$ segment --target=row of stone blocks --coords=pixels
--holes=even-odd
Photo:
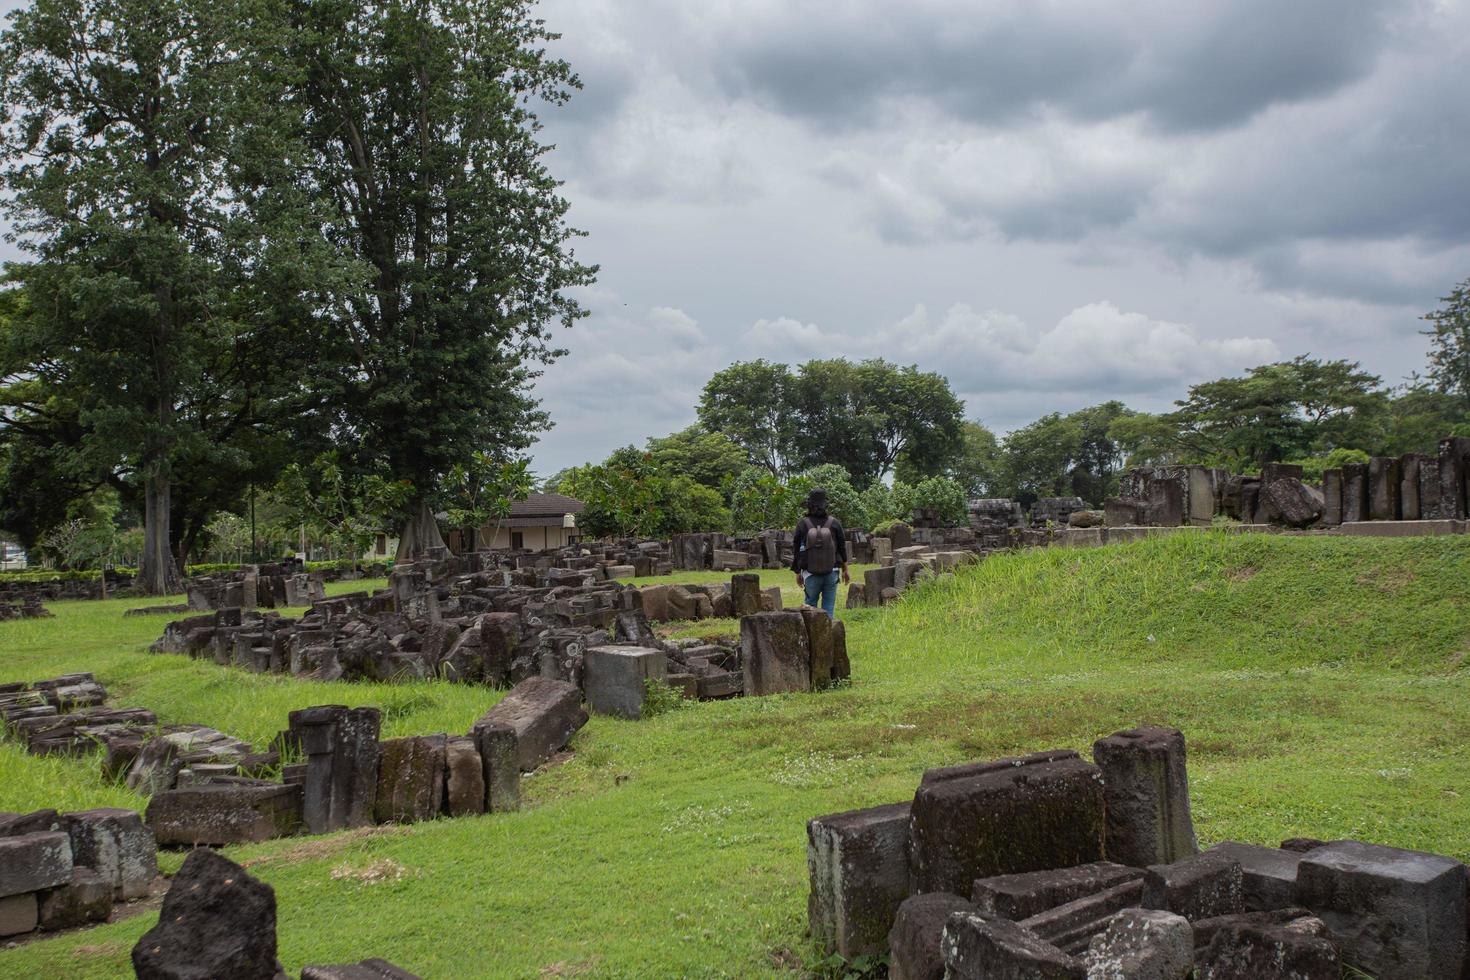
[[[518,809],[520,775],[551,759],[587,721],[580,690],[569,683],[534,677],[517,686],[463,736],[435,735],[379,740],[381,714],[377,708],[328,705],[291,712],[288,730],[278,739],[284,754],[306,759],[284,766],[283,782],[228,776],[155,794],[150,801],[145,816],[160,845],[222,845],[264,840],[303,832],[316,834],[381,823],[400,823]]]
[[[1384,980],[1458,979],[1466,958],[1466,867],[1453,859],[1357,842],[1288,841],[1280,849],[1228,842],[1198,853],[1190,816],[1183,735],[1171,729],[1143,728],[1098,740],[1091,764],[1069,750],[926,771],[913,801],[817,818],[808,824],[809,914],[812,935],[821,948],[849,960],[888,953],[893,980],[986,978],[1185,978],[1293,977],[1299,980],[1337,980],[1345,964]]]
[[[1323,522],[1330,525],[1370,521],[1463,520],[1470,516],[1467,498],[1470,481],[1470,438],[1452,437],[1441,441],[1437,455],[1411,453],[1400,457],[1375,457],[1365,464],[1351,464],[1324,472],[1323,491],[1325,506]]]
[[[147,897],[158,874],[155,838],[134,810],[105,808],[61,814],[52,809],[26,814],[0,813],[0,936],[12,936],[36,930],[57,930],[108,920],[114,903]]]
[[[140,938],[130,953],[137,980],[291,980],[277,957],[277,905],[273,889],[238,865],[208,848],[199,848],[186,858],[164,897],[157,924]],[[299,980],[420,980],[416,976],[382,959],[367,959],[355,964],[304,966]]]

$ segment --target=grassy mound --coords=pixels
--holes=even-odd
[[[1230,838],[1271,844],[1286,836],[1359,837],[1470,858],[1470,839],[1457,815],[1467,783],[1470,675],[1461,666],[1470,638],[1470,540],[1451,538],[1381,540],[1243,536],[1209,533],[1104,549],[1035,551],[1000,557],[910,593],[895,607],[846,613],[854,681],[835,692],[688,705],[638,724],[597,717],[578,735],[572,761],[526,780],[527,809],[514,814],[273,842],[231,851],[278,890],[282,960],[289,967],[383,955],[424,976],[784,976],[817,962],[805,935],[805,821],[813,815],[907,798],[927,766],[1054,747],[1088,748],[1096,737],[1144,722],[1179,726],[1188,735],[1196,825],[1204,843]],[[141,652],[163,621],[124,620],[96,604],[69,604],[45,623],[0,624],[0,680],[91,668],[126,701],[153,706],[168,721],[201,721],[256,739],[269,738],[291,707],[327,702],[397,704],[391,734],[464,729],[496,694],[435,684],[376,688],[261,677]],[[126,975],[127,952],[152,915],[0,952],[0,974],[90,977]],[[60,792],[86,799],[119,790],[88,784],[91,763],[42,763],[12,752],[0,755],[0,809],[57,805]],[[770,572],[766,584],[786,585],[788,574]]]

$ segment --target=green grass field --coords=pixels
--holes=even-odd
[[[999,557],[910,593],[895,607],[846,613],[853,682],[830,692],[689,705],[640,723],[594,718],[575,739],[570,762],[526,780],[523,812],[274,842],[227,851],[277,889],[281,959],[288,968],[381,955],[424,977],[561,977],[790,976],[817,963],[805,934],[805,820],[824,813],[908,798],[927,767],[1061,746],[1086,751],[1095,738],[1142,722],[1180,726],[1188,737],[1196,827],[1204,844],[1228,838],[1272,844],[1287,836],[1358,837],[1470,859],[1470,824],[1463,816],[1470,787],[1470,671],[1470,538],[1307,538],[1206,533],[1095,550],[1055,549]],[[202,722],[262,743],[283,725],[288,709],[319,703],[374,703],[387,709],[387,735],[464,730],[499,694],[441,684],[331,685],[256,675],[144,651],[167,618],[122,619],[127,602],[58,604],[54,620],[0,624],[0,681],[91,668],[122,703],[150,706],[166,721]],[[127,977],[129,950],[153,914],[0,952],[0,976]],[[94,762],[44,762],[7,748],[0,752],[0,810],[144,802],[96,778]],[[734,632],[728,621],[695,626],[693,633]],[[767,582],[796,591],[788,573],[766,572]]]

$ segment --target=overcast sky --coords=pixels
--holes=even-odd
[[[541,476],[690,424],[703,382],[733,359],[879,356],[946,374],[974,417],[999,431],[1115,397],[1138,409],[1166,409],[1188,384],[1301,353],[1355,359],[1393,383],[1425,365],[1420,316],[1470,270],[1470,0],[1190,0],[906,0],[544,0],[540,13],[565,37],[553,48],[579,71],[586,87],[568,108],[544,115],[574,224],[588,232],[578,254],[602,266],[598,285],[581,296],[592,315],[559,337],[572,354],[549,369],[537,388],[557,425],[533,451]]]

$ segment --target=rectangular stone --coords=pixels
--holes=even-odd
[[[887,949],[887,936],[899,906],[909,894],[908,846],[910,803],[899,803],[823,816],[807,822],[807,857],[810,885],[808,904],[810,932],[820,950],[850,960],[863,955],[879,956]]]
[[[1369,464],[1352,463],[1343,465],[1343,512],[1342,519],[1344,523],[1365,521],[1369,519]]]
[[[296,785],[257,783],[213,783],[199,786],[164,791],[153,796],[147,808],[145,819],[160,846],[219,846],[263,841],[294,834],[301,828],[302,790]]]
[[[803,618],[807,631],[808,649],[810,653],[810,684],[812,691],[829,687],[833,680],[834,646],[833,620],[819,609],[803,606],[799,611]]]
[[[522,681],[480,719],[475,726],[505,724],[517,734],[517,762],[521,771],[533,771],[562,749],[588,719],[587,712],[582,709],[582,692],[575,684],[541,677],[531,677]]]
[[[72,849],[68,834],[60,831],[43,831],[0,838],[0,899],[64,884],[70,880],[73,868]]]
[[[377,823],[413,823],[432,819],[442,812],[444,797],[446,737],[442,735],[408,737],[388,740],[380,743],[378,782],[374,807],[374,818]]]
[[[1421,520],[1420,463],[1427,458],[1421,454],[1409,453],[1399,458],[1399,470],[1400,488],[1399,492],[1400,508],[1400,517],[1405,520]]]
[[[1128,882],[1141,880],[1145,873],[1142,869],[1127,867],[1107,860],[1071,867],[989,877],[974,882],[971,897],[978,911],[987,916],[1020,921],[1065,904]]]
[[[445,751],[445,812],[451,817],[481,814],[486,810],[486,787],[483,761],[474,740],[469,737],[459,736],[446,739]]]
[[[1369,462],[1369,520],[1381,521],[1401,519],[1400,498],[1400,478],[1399,463],[1396,458],[1374,457]]]
[[[584,682],[587,705],[592,712],[629,719],[638,719],[643,716],[649,683],[661,683],[667,673],[667,657],[661,650],[628,646],[600,646],[590,648],[585,652],[584,669]]]
[[[744,690],[744,678],[741,672],[730,671],[704,675],[697,677],[697,697],[702,700],[721,699],[741,695]]]
[[[36,929],[38,922],[38,906],[36,893],[26,893],[0,898],[0,937],[26,934]]]
[[[1298,866],[1295,902],[1308,908],[1325,923],[1348,963],[1379,980],[1418,980],[1461,977],[1466,951],[1466,866],[1448,857],[1351,841],[1339,841],[1306,853]]]
[[[745,696],[759,696],[790,692],[811,691],[811,654],[805,621],[800,611],[792,610],[744,617],[741,621],[741,646]]]
[[[1173,912],[1192,921],[1245,911],[1243,877],[1239,863],[1223,853],[1208,851],[1192,855],[1167,865],[1152,865],[1146,871],[1143,907]]]
[[[1443,507],[1439,479],[1439,467],[1438,456],[1420,456],[1418,463],[1419,475],[1418,479],[1420,506],[1419,518],[1425,520],[1443,519],[1447,517]]]
[[[1439,448],[1440,517],[1458,520],[1466,519],[1470,514],[1467,510],[1467,465],[1467,459],[1470,455],[1470,438],[1452,437],[1441,441]]]
[[[156,840],[137,812],[120,808],[98,808],[67,814],[66,824],[72,847],[74,865],[92,869],[113,888],[116,899],[125,900],[147,896],[158,873]]]
[[[1223,842],[1210,848],[1208,853],[1219,853],[1239,864],[1241,868],[1244,906],[1247,911],[1265,911],[1287,907],[1293,903],[1298,867],[1303,856],[1300,852],[1289,851],[1278,848],[1232,842]]]
[[[1107,807],[1107,854],[1111,860],[1136,867],[1171,863],[1198,851],[1191,815],[1184,736],[1175,728],[1141,727],[1102,738],[1093,744],[1094,760],[1103,774]]]
[[[1106,929],[1109,921],[1114,915],[1126,908],[1138,908],[1142,903],[1144,884],[1140,877],[1073,900],[1025,919],[1017,924],[1067,953],[1077,954],[1085,950],[1090,940]]]
[[[976,879],[1083,864],[1103,860],[1105,831],[1103,783],[1099,768],[1083,761],[1073,752],[1063,750],[927,771],[914,798],[911,817],[911,861],[915,892],[945,891],[964,895]]]
[[[1324,514],[1322,521],[1325,525],[1333,526],[1343,523],[1343,472],[1341,468],[1324,470],[1323,478]]]
[[[976,912],[974,905],[959,896],[943,893],[932,893],[908,897],[899,907],[888,937],[889,959],[888,980],[943,980],[944,965],[941,947],[944,929],[950,917],[958,912]]]
[[[485,807],[488,812],[505,812],[519,809],[521,771],[518,763],[516,734],[512,727],[506,724],[478,723],[470,733],[481,755],[486,793]]]
[[[1088,974],[1081,960],[1068,954],[1016,924],[1003,919],[988,920],[976,914],[960,912],[952,915],[944,930],[941,941],[941,949],[945,965],[944,980],[1083,980]]]
[[[1435,536],[1466,533],[1466,521],[1441,519],[1435,520],[1401,521],[1376,521],[1346,522],[1339,527],[1342,534],[1354,536],[1388,537]]]

